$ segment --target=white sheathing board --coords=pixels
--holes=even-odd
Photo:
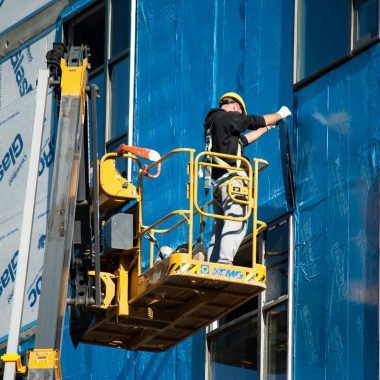
[[[6,30],[17,24],[22,20],[26,18],[46,5],[55,1],[49,0],[0,0],[0,34]]]
[[[0,205],[2,217],[0,223],[0,341],[5,340],[8,333],[15,276],[17,265],[18,250],[28,168],[31,143],[36,91],[36,80],[39,68],[46,68],[45,58],[46,52],[53,44],[48,45],[48,41],[53,39],[51,34],[38,41],[29,48],[34,57],[31,62],[26,61],[29,67],[25,70],[33,81],[33,85],[31,90],[23,94],[19,91],[15,76],[6,77],[7,85],[2,82],[1,93],[2,99],[6,99],[6,105],[2,104],[0,111]],[[49,192],[49,181],[52,175],[55,149],[54,127],[52,121],[52,91],[49,92],[45,116],[45,123],[40,157],[38,183],[28,272],[22,326],[27,327],[35,322],[37,315],[46,233]],[[0,65],[0,72],[5,73],[12,69],[11,58]],[[19,53],[26,54],[26,49],[22,49]],[[12,99],[7,98],[10,93]]]
[[[46,68],[46,52],[52,48],[56,32],[52,31],[32,44],[23,48],[10,55],[9,59],[0,64],[0,110],[13,102],[18,100],[26,95],[31,91],[36,88],[36,83],[38,75],[38,70],[41,68]]]

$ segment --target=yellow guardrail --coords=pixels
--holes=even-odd
[[[147,167],[148,171],[152,169],[174,155],[184,153],[189,155],[189,158],[187,168],[187,173],[189,177],[187,184],[187,189],[188,209],[175,210],[170,212],[149,226],[144,226],[140,233],[140,237],[144,236],[148,232],[153,238],[155,234],[163,234],[171,232],[186,222],[188,223],[188,246],[190,251],[193,244],[193,239],[194,207],[194,174],[193,170],[194,164],[194,158],[195,150],[188,148],[179,148],[171,151],[149,166]],[[176,216],[181,216],[182,218],[180,221],[165,229],[156,229],[155,227]],[[154,251],[154,244],[151,240],[150,245],[150,269],[153,265]]]
[[[263,230],[267,227],[265,223],[257,219],[257,215],[258,209],[257,205],[258,195],[258,174],[268,166],[268,162],[264,160],[260,159],[254,158],[254,162],[253,195],[253,221],[252,246],[252,263],[253,267],[256,262],[257,257],[256,253],[257,241],[257,235]]]
[[[242,222],[248,220],[252,212],[253,216],[252,251],[252,266],[255,265],[257,256],[256,252],[257,246],[257,234],[267,227],[265,223],[257,219],[258,182],[258,174],[268,166],[268,162],[262,159],[254,158],[254,169],[252,170],[251,164],[246,158],[237,156],[212,152],[201,152],[196,156],[194,172],[198,173],[198,167],[208,167],[222,169],[233,172],[232,173],[227,186],[229,196],[234,202],[248,205],[246,212],[242,217],[231,217],[208,212],[204,211],[199,205],[196,196],[194,202],[194,206],[199,214],[207,217]],[[221,165],[206,160],[200,161],[205,157],[218,157],[224,161],[229,160],[240,161],[240,168],[228,165]],[[234,195],[233,189],[235,180],[242,182],[243,186],[240,187],[239,195],[243,195],[242,199],[237,199]],[[194,184],[194,193],[198,195],[198,177],[195,175]],[[246,173],[247,177],[239,175],[239,172]]]
[[[208,167],[229,170],[236,173],[236,176],[232,173],[229,179],[231,186],[228,186],[228,194],[234,202],[244,204],[251,206],[252,194],[252,168],[248,160],[243,157],[234,156],[234,155],[223,154],[212,152],[200,152],[195,159],[195,170],[198,171],[198,166],[203,167]],[[203,216],[218,219],[228,220],[240,222],[246,221],[251,216],[252,207],[247,207],[247,213],[241,217],[230,217],[204,211],[202,209],[199,205],[196,198],[194,201],[194,205],[197,211]],[[210,162],[201,161],[202,158],[207,156],[212,157],[218,157],[223,160],[230,159],[238,161],[239,160],[244,168],[238,168],[228,165],[221,165]],[[236,181],[241,180],[243,184],[246,183],[244,187],[246,190],[245,196],[246,200],[242,199],[237,199],[233,196],[232,187],[232,181]],[[198,194],[198,177],[195,175],[194,184],[194,190],[195,194]],[[247,176],[242,176],[238,173],[247,173]]]
[[[138,216],[137,231],[138,247],[141,251],[141,238],[148,233],[152,238],[150,244],[149,265],[153,267],[154,249],[154,235],[159,234],[166,234],[178,228],[184,223],[188,223],[188,249],[190,253],[193,245],[193,232],[194,216],[199,214],[201,219],[207,217],[239,222],[246,221],[252,215],[253,221],[252,254],[252,267],[256,262],[257,234],[267,227],[264,222],[257,220],[258,178],[258,174],[268,166],[268,162],[264,160],[255,158],[253,168],[247,158],[212,152],[201,152],[194,158],[196,150],[187,148],[179,148],[171,151],[144,169],[146,172],[163,163],[172,156],[179,154],[188,154],[187,175],[188,173],[187,192],[188,208],[173,210],[148,226],[142,224],[142,184],[143,170],[139,159],[132,154],[119,155],[115,153],[110,153],[104,156],[101,161],[100,184],[103,191],[110,197],[121,199],[135,199],[138,204]],[[207,166],[213,168],[224,169],[232,172],[230,182],[227,187],[228,194],[233,201],[247,206],[245,215],[241,217],[233,217],[216,214],[206,211],[208,208],[198,204],[198,170]],[[121,157],[134,160],[138,167],[139,175],[137,188],[130,183],[123,185],[126,180],[117,171],[115,167],[115,159]],[[244,169],[228,165],[220,165],[213,162],[208,162],[203,159],[208,156],[215,156],[224,159],[240,161]],[[182,218],[166,228],[158,228],[163,222],[176,217]],[[232,183],[231,180],[241,181],[242,186],[236,186],[236,182]],[[139,257],[139,274],[141,274],[141,261]]]
[[[142,166],[140,160],[135,156],[131,154],[125,154],[119,155],[116,153],[109,153],[104,155],[100,161],[100,175],[99,182],[101,190],[109,197],[121,200],[126,200],[135,199],[140,202],[141,197],[142,181],[139,175],[139,182],[137,187],[125,179],[118,171],[115,164],[117,158],[131,159],[137,164],[140,173],[142,170]]]

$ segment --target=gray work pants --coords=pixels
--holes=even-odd
[[[241,222],[219,219],[215,218],[213,225],[212,234],[207,254],[208,261],[223,263],[232,263],[242,241],[246,234],[248,225],[247,221]],[[247,206],[234,202],[228,195],[228,186],[225,185],[227,178],[223,176],[215,182],[213,195],[214,199],[213,206],[214,214],[232,217],[241,217],[246,214]],[[233,183],[240,186],[242,185],[242,181],[234,180]]]

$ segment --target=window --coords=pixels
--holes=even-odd
[[[263,352],[263,368],[264,378],[269,380],[281,380],[287,378],[288,335],[288,300],[289,284],[292,280],[289,275],[289,247],[290,229],[288,220],[284,220],[269,227],[267,233],[264,260],[264,264],[267,269],[267,288],[262,297],[261,309],[262,307],[263,339],[261,343],[261,349]]]
[[[210,334],[209,338],[210,344],[210,379],[237,379],[241,380],[258,379],[258,370],[257,353],[258,335],[257,337],[258,327],[257,314],[248,316],[239,322],[223,328],[214,335]]]
[[[378,37],[378,16],[378,0],[357,0],[354,1],[353,40],[353,48],[355,49],[359,48],[372,39]]]
[[[280,305],[270,309],[266,314],[265,319],[266,335],[267,337],[265,355],[265,362],[266,364],[265,371],[268,380],[283,379],[287,379],[287,361],[288,339],[287,317],[288,313],[286,302]]]
[[[340,58],[346,54],[349,40],[349,5],[347,0],[298,0],[298,57],[299,61],[297,75],[298,80],[302,79],[306,77]]]
[[[221,378],[238,379],[255,379],[282,380],[291,375],[291,364],[290,355],[292,338],[289,333],[292,317],[290,312],[291,308],[293,275],[292,266],[292,219],[289,217],[269,225],[265,238],[261,238],[260,254],[267,269],[266,291],[257,298],[248,302],[218,321],[218,327],[209,332],[207,336],[208,352],[208,379],[212,380]],[[235,259],[238,265],[250,265],[249,258],[251,250],[248,244],[243,244]]]
[[[378,0],[296,0],[296,52],[295,83],[318,73],[348,57],[354,49],[361,47],[378,36]]]
[[[77,45],[84,44],[89,46],[91,50],[90,62],[89,83],[98,85],[100,92],[100,98],[97,103],[98,133],[98,151],[100,157],[107,151],[113,151],[122,143],[128,143],[129,120],[130,64],[131,6],[131,0],[106,0],[99,1],[93,6],[86,9],[74,18],[67,21],[64,26],[64,40],[67,45]],[[126,163],[124,159],[120,172],[124,171]]]
[[[125,0],[113,0],[109,2],[110,16],[110,32],[107,74],[110,82],[109,105],[112,111],[110,114],[110,129],[108,137],[112,139],[118,138],[121,143],[127,143],[129,108],[128,110],[129,98],[129,76],[130,54],[129,46],[130,40],[130,15],[131,11],[130,2]]]

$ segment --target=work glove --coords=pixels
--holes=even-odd
[[[292,115],[292,114],[288,107],[284,106],[282,106],[279,111],[276,112],[279,114],[280,114],[281,118],[284,119]]]

